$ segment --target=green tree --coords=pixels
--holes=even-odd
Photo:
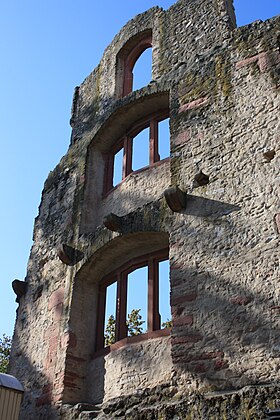
[[[142,323],[143,324],[146,322],[142,320],[142,317],[140,313],[141,309],[133,309],[129,315],[128,313],[128,318],[126,322],[129,336],[133,336],[138,335],[143,333]],[[104,343],[105,347],[110,345],[114,343],[116,340],[116,323],[115,319],[113,315],[110,315],[108,319],[104,334]]]
[[[142,320],[142,316],[140,314],[141,309],[133,309],[130,314],[128,314],[127,326],[128,330],[128,334],[129,336],[133,336],[138,335],[143,333],[143,330],[142,325],[145,321]]]
[[[104,335],[105,343],[105,347],[110,345],[114,343],[115,341],[115,331],[116,323],[115,319],[113,315],[110,315],[106,326]]]
[[[11,349],[12,341],[11,337],[10,337],[5,334],[4,333],[1,339],[0,337],[0,373],[7,373],[8,366],[9,362],[10,353]]]
[[[171,328],[173,325],[173,324],[172,320],[167,319],[166,321],[161,324],[161,325],[163,329],[167,328]]]

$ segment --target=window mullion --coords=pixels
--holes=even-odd
[[[126,337],[127,335],[126,317],[127,307],[127,274],[125,273],[118,273],[117,288],[117,309],[116,320],[116,341],[120,340]]]
[[[124,139],[124,149],[123,164],[123,168],[122,177],[123,179],[127,177],[132,171],[132,138],[128,136],[127,135]]]
[[[152,331],[160,329],[160,325],[159,302],[159,277],[158,262],[151,258],[148,263],[148,331]]]
[[[97,323],[98,327],[97,339],[96,346],[96,350],[101,350],[104,346],[104,334],[105,320],[106,300],[106,287],[103,287],[99,289],[98,305],[98,313],[97,317],[98,321]]]
[[[150,122],[150,142],[149,159],[150,165],[160,160],[160,157],[158,151],[158,121],[157,121],[154,119],[153,118]]]

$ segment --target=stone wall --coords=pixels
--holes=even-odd
[[[10,371],[24,384],[26,392],[22,408],[22,418],[92,418],[96,415],[141,418],[172,418],[176,414],[181,418],[256,418],[279,403],[278,391],[275,387],[279,377],[279,242],[280,236],[279,117],[279,17],[236,29],[231,1],[194,0],[193,2],[179,1],[166,11],[156,7],[135,17],[119,33],[105,51],[100,64],[75,91],[71,117],[72,135],[69,150],[45,182],[39,214],[35,221],[34,240],[25,281],[28,290],[20,299],[12,351]],[[171,332],[140,337],[141,341],[117,343],[104,352],[96,353],[97,314],[99,286],[102,278],[134,258],[157,251],[169,245],[172,328]],[[103,194],[105,163],[104,156],[137,120],[170,108],[170,158],[130,175],[111,191]],[[153,79],[149,85],[122,98],[120,94],[121,79],[118,56],[142,31],[152,31],[153,57]],[[181,190],[187,203],[172,211],[163,193],[171,186]],[[110,212],[118,216],[117,229],[112,231],[103,225],[103,220]],[[94,412],[91,405],[107,401]],[[229,389],[234,397],[218,396]],[[142,417],[134,416],[139,407]],[[268,389],[276,390],[272,397]],[[138,395],[144,396],[142,405]]]

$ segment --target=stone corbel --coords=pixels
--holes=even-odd
[[[112,231],[119,232],[121,231],[121,218],[113,213],[111,213],[104,217],[103,222],[104,226],[108,228],[108,229]]]
[[[65,264],[70,266],[74,266],[76,264],[84,258],[84,253],[66,244],[62,244],[58,247],[57,252],[57,254],[60,260]]]
[[[179,212],[185,209],[186,207],[186,195],[178,186],[174,186],[169,188],[164,191],[164,196],[167,203],[170,208],[173,212]]]
[[[27,288],[27,284],[25,281],[21,281],[17,279],[15,279],[12,283],[12,287],[14,292],[16,295],[16,302],[18,303],[20,302],[20,298],[26,294]]]

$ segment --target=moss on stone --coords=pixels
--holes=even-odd
[[[228,97],[230,94],[232,90],[231,71],[231,64],[227,59],[226,57],[222,56],[217,56],[215,60],[215,73],[216,81],[217,85],[219,85],[221,90],[224,97]]]

